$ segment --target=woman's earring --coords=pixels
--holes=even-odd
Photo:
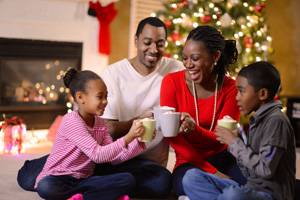
[[[215,67],[217,65],[217,61],[215,61],[214,63]]]

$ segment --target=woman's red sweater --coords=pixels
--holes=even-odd
[[[214,109],[215,95],[206,99],[197,99],[199,119],[199,127],[198,124],[192,133],[186,134],[179,133],[178,137],[171,137],[167,138],[170,144],[174,148],[176,155],[176,163],[174,169],[180,165],[187,162],[200,168],[209,173],[214,173],[218,170],[209,163],[206,159],[219,153],[226,149],[228,145],[221,144],[216,140],[215,129],[218,119],[222,119],[226,114],[238,121],[240,116],[240,112],[236,100],[237,91],[235,87],[235,81],[232,79],[226,76],[220,92],[218,88],[217,99],[217,103],[215,120],[213,126],[213,131],[209,131],[212,122]],[[160,105],[165,106],[174,107],[177,112],[185,112],[190,114],[193,119],[197,122],[196,117],[196,113],[194,99],[193,95],[189,91],[185,81],[185,75],[184,77],[185,70],[179,72],[171,73],[164,77],[161,87],[160,98]]]

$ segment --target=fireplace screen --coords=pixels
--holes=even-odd
[[[67,111],[66,105],[69,100],[69,94],[63,83],[63,76],[69,68],[81,69],[82,51],[82,43],[58,42],[12,39],[0,38],[0,114],[5,114],[8,118],[17,115],[23,118],[29,128],[48,128],[58,115],[64,115]]]
[[[2,61],[0,77],[1,82],[1,106],[24,106],[47,105],[65,105],[68,92],[65,88],[62,80],[65,73],[69,68],[73,67],[77,68],[77,60],[67,59],[61,60],[39,59],[35,60],[29,59],[3,59]]]

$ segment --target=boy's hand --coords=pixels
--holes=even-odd
[[[187,113],[182,112],[181,114],[181,118],[182,122],[180,128],[179,127],[179,132],[183,132],[181,133],[185,134],[193,132],[196,126],[196,123],[192,117]]]
[[[129,131],[124,137],[126,144],[126,146],[136,138],[138,138],[144,135],[145,134],[145,130],[143,125],[138,120],[134,120],[132,125]]]
[[[238,137],[238,129],[237,129],[233,131],[232,131],[229,129],[221,126],[217,126],[216,129],[215,135],[218,136],[217,139],[219,141],[222,143],[224,143],[228,145],[237,137]]]

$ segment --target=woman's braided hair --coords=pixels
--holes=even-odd
[[[187,40],[191,40],[199,42],[202,42],[211,55],[213,55],[218,49],[221,53],[221,55],[214,70],[215,70],[218,75],[218,81],[217,79],[218,87],[220,87],[223,81],[226,74],[231,72],[230,71],[230,64],[234,64],[237,61],[238,53],[236,46],[236,41],[234,40],[225,40],[221,33],[215,28],[211,26],[206,25],[204,26],[199,26],[191,31],[188,36]]]

